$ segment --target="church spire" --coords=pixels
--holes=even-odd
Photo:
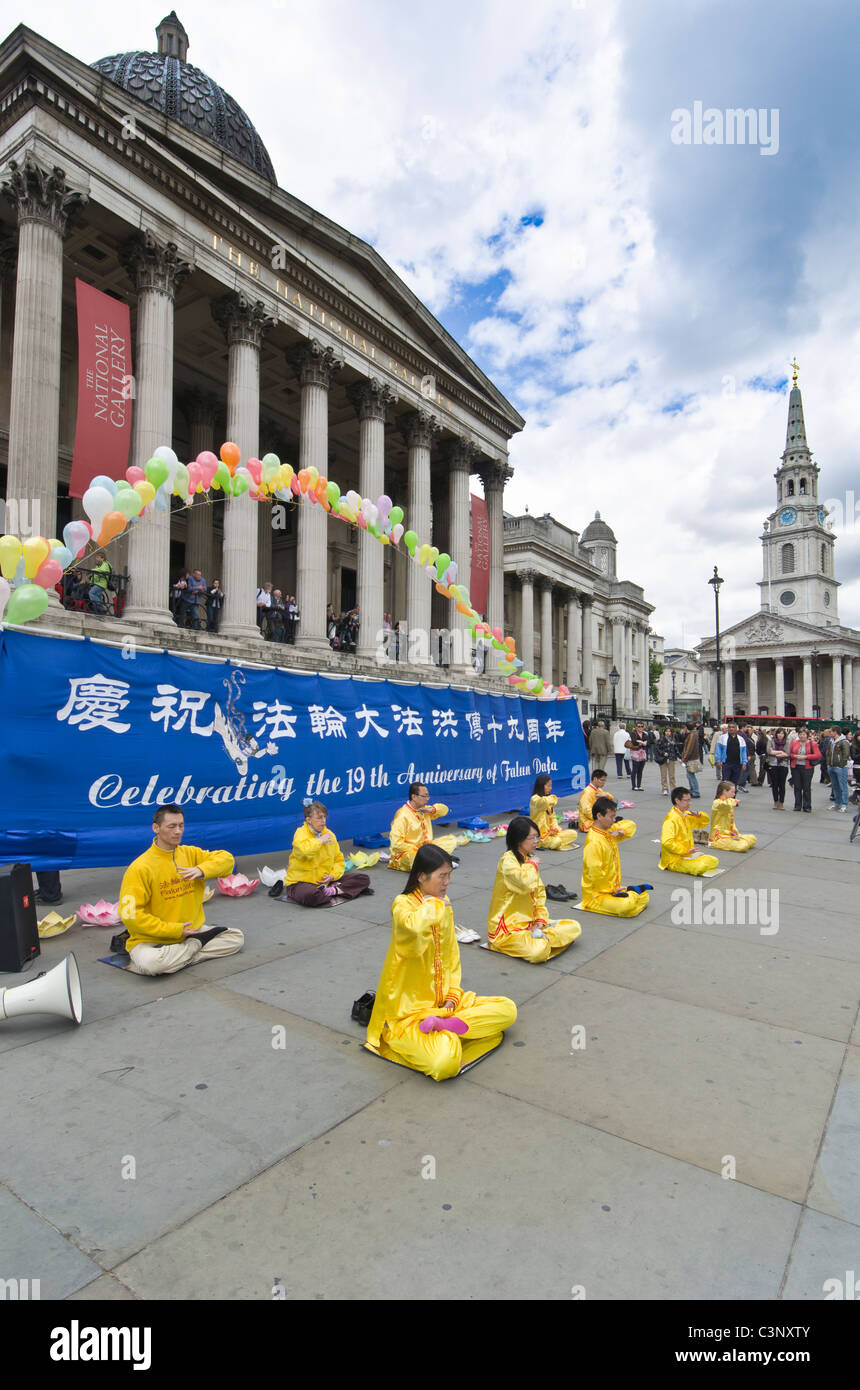
[[[806,464],[811,461],[811,453],[807,442],[801,393],[797,383],[797,367],[796,359],[792,361],[793,383],[790,393],[785,450],[782,456],[782,466],[792,463]]]

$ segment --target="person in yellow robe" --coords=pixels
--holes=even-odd
[[[720,867],[716,857],[695,851],[692,829],[708,827],[709,817],[706,812],[690,812],[691,794],[688,788],[676,787],[671,792],[672,805],[663,822],[661,833],[661,851],[659,865],[661,870],[670,870],[694,876],[702,876],[713,873]]]
[[[284,889],[286,898],[298,905],[309,907],[321,907],[352,899],[362,894],[373,892],[368,874],[356,871],[345,873],[345,862],[336,837],[327,828],[327,808],[320,801],[310,801],[304,807],[305,823],[295,832],[286,875],[283,884],[270,889],[270,896],[280,896]]]
[[[540,848],[548,850],[564,850],[572,847],[578,838],[576,829],[562,829],[558,822],[555,812],[558,799],[552,792],[552,780],[548,774],[541,774],[536,779],[530,801],[530,817],[537,824],[540,836]]]
[[[614,799],[608,796],[600,796],[593,804],[593,824],[584,845],[581,887],[583,910],[621,917],[633,917],[642,912],[649,902],[649,892],[623,889],[618,840],[633,837],[635,827],[632,822],[616,821],[617,810]]]
[[[393,899],[392,937],[382,969],[364,1046],[381,1057],[406,1065],[439,1081],[453,1077],[501,1043],[504,1031],[517,1020],[516,1004],[506,997],[483,997],[462,989],[460,955],[454,931],[453,911],[446,895],[453,867],[451,856],[434,843],[418,849],[404,892]]]
[[[390,830],[391,851],[389,868],[408,872],[412,867],[416,852],[424,845],[433,842],[449,854],[455,849],[469,841],[466,835],[450,835],[434,840],[432,820],[449,815],[449,808],[440,802],[430,806],[428,788],[420,782],[413,782],[409,789],[409,799],[394,817]]]
[[[711,831],[709,843],[711,847],[734,852],[745,852],[755,847],[758,839],[753,833],[740,834],[735,827],[734,816],[734,809],[739,804],[735,796],[736,788],[734,783],[722,780],[717,787],[711,813]]]
[[[498,863],[488,916],[488,941],[491,949],[539,964],[563,951],[581,935],[580,924],[572,919],[550,920],[546,906],[546,891],[541,879],[539,862],[532,857],[540,842],[538,827],[529,817],[517,816],[510,822],[506,835],[507,849]]]
[[[181,843],[186,823],[183,808],[171,803],[157,808],[153,824],[154,840],[152,846],[129,866],[122,879],[118,913],[128,932],[129,972],[150,976],[174,973],[196,962],[234,953],[242,949],[245,937],[239,928],[206,927],[203,902],[205,880],[227,876],[233,871],[234,857],[227,851],[208,851]]]
[[[616,799],[605,787],[607,775],[604,769],[597,768],[593,771],[590,783],[581,794],[579,800],[579,830],[584,833],[591,830],[593,822],[592,808],[598,796],[608,796],[617,807]],[[616,821],[616,828],[626,827],[625,833],[628,838],[636,833],[636,826],[634,822],[627,820]]]

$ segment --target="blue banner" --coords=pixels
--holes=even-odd
[[[37,869],[127,864],[150,843],[153,812],[160,803],[177,803],[185,809],[187,843],[228,849],[236,855],[272,852],[289,847],[307,796],[325,802],[333,832],[342,840],[387,830],[413,779],[426,782],[432,798],[450,806],[452,820],[525,808],[538,772],[551,774],[554,794],[565,796],[587,785],[586,751],[576,703],[375,679],[328,677],[277,668],[258,669],[124,647],[7,631],[0,633],[0,693],[3,723],[0,775],[3,797],[0,861],[24,860]]]

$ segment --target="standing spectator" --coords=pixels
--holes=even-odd
[[[280,589],[275,589],[272,594],[269,612],[268,633],[269,639],[282,644],[285,640],[286,607]]]
[[[629,733],[623,725],[619,725],[613,736],[613,745],[616,763],[617,777],[622,778],[622,763],[625,771],[629,776],[631,766],[627,751]]]
[[[789,760],[792,773],[795,799],[794,811],[811,813],[811,785],[815,765],[821,763],[821,754],[818,744],[811,737],[809,731],[805,726],[798,730],[797,736],[791,743],[789,749]]]
[[[700,799],[697,775],[702,769],[699,738],[697,730],[691,720],[686,723],[686,734],[682,751],[681,759],[684,763],[689,782],[689,787],[692,799]]]
[[[288,644],[295,645],[297,625],[300,617],[299,610],[295,596],[290,596],[286,601],[286,640]]]
[[[774,809],[784,810],[785,788],[788,771],[788,741],[785,729],[779,728],[767,737],[767,770],[772,792]]]
[[[662,795],[669,795],[674,788],[676,772],[675,765],[677,758],[677,745],[670,726],[666,725],[655,747],[655,761],[660,768]]]
[[[646,755],[648,761],[654,761],[654,749],[659,735],[653,723],[647,730],[647,740]]]
[[[257,624],[262,634],[264,630],[264,626],[271,603],[272,582],[268,581],[258,589],[256,598],[257,618]]]
[[[187,585],[188,570],[183,570],[170,588],[170,608],[177,626],[182,626],[182,607]]]
[[[763,785],[766,777],[768,742],[767,734],[763,728],[759,728],[756,732],[755,741],[755,750],[758,761],[758,772],[757,785]]]
[[[625,745],[630,751],[631,777],[631,790],[641,789],[642,775],[647,755],[647,737],[643,721],[637,721]]]
[[[748,792],[747,783],[750,778],[750,774],[755,772],[755,741],[749,727],[745,726],[740,732],[747,748],[747,760],[742,769],[739,791]]]
[[[741,773],[747,762],[747,744],[739,732],[736,721],[730,720],[725,734],[721,733],[715,747],[715,763],[720,765],[722,769],[721,780],[731,781],[740,790]]]
[[[823,730],[819,746],[822,755],[819,779],[821,783],[827,783],[830,787],[831,781],[828,768],[827,754],[834,730],[827,728]],[[830,799],[833,800],[833,791],[831,785],[830,795]]]
[[[208,627],[211,632],[218,633],[222,609],[225,596],[220,586],[220,581],[216,579],[208,592],[207,614],[208,618]]]
[[[592,728],[588,740],[588,751],[592,767],[603,767],[609,760],[612,749],[612,739],[604,720],[598,720],[597,724]]]
[[[840,729],[834,728],[830,731],[831,736],[826,755],[834,796],[834,805],[829,809],[846,813],[848,808],[848,777],[847,768],[850,752],[850,747],[847,737]]]
[[[194,630],[198,632],[202,628],[208,594],[206,581],[201,572],[198,568],[187,579],[185,602],[188,606],[191,625]]]

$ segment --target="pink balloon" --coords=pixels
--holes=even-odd
[[[250,474],[256,486],[259,487],[262,480],[262,465],[260,460],[256,458],[250,458],[246,460],[245,466]]]
[[[404,534],[404,528],[402,524],[398,523],[394,527],[391,533],[391,540],[393,544],[397,545]]]
[[[187,465],[188,481],[188,488],[189,496],[193,496],[199,485],[203,482],[200,465],[196,462],[192,462]]]
[[[63,568],[59,561],[48,558],[41,565],[35,576],[34,582],[44,588],[49,589],[58,583],[63,573]]]
[[[128,482],[133,486],[136,482],[145,481],[146,477],[144,470],[140,467],[132,466],[127,469],[125,475]]]
[[[361,511],[357,515],[357,520],[358,524],[362,529],[367,530],[368,525],[367,520],[365,516]]]
[[[301,495],[301,488],[296,474],[293,475],[290,481],[290,488],[294,495],[299,496]]]
[[[196,459],[198,466],[208,471],[211,466],[213,476],[218,467],[219,461],[215,454],[211,451],[205,450],[199,453]]]
[[[502,630],[497,627],[492,629],[492,636],[494,637],[499,641],[503,641],[503,634]]]

